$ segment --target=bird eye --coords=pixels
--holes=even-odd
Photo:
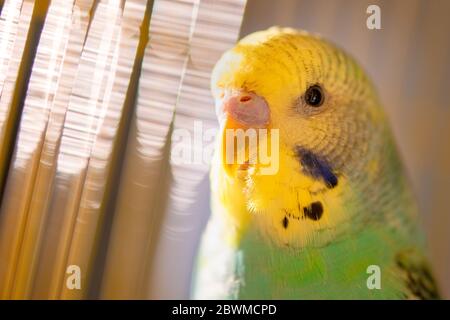
[[[318,85],[313,85],[306,90],[305,95],[305,102],[309,105],[313,107],[319,107],[323,104],[324,100],[324,96],[322,88]]]

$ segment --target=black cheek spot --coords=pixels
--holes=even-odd
[[[336,187],[338,184],[338,179],[334,174],[330,174],[330,175],[324,177],[325,182],[327,187],[331,189],[332,188]]]
[[[309,207],[304,207],[303,211],[304,211],[305,216],[315,221],[320,220],[323,214],[323,207],[321,203],[322,202],[312,202]]]
[[[289,223],[289,219],[286,217],[284,217],[282,221],[282,225],[284,229],[287,229]]]
[[[337,186],[338,182],[338,179],[331,166],[329,162],[324,158],[300,146],[296,146],[294,149],[295,154],[302,166],[305,173],[310,176],[316,179],[322,179],[325,184],[327,188],[331,189]]]

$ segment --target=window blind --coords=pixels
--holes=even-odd
[[[193,243],[195,236],[193,232],[202,217],[191,207],[194,202],[207,202],[207,196],[202,192],[201,183],[207,176],[208,166],[205,162],[193,167],[175,163],[171,156],[173,135],[178,128],[193,132],[194,121],[201,121],[206,128],[216,126],[209,89],[209,78],[212,67],[223,51],[232,46],[237,39],[245,4],[244,0],[129,0],[21,1],[7,0],[1,4],[0,35],[0,126],[1,144],[0,166],[2,198],[0,217],[0,297],[18,299],[146,298],[171,296],[186,297],[189,285],[190,269],[186,253],[194,254],[193,244],[186,250],[184,243]],[[70,266],[76,266],[81,272],[81,287],[75,291],[67,285]],[[171,281],[179,281],[180,285],[170,290]],[[186,262],[174,265],[174,259]],[[162,281],[167,289],[161,290]]]

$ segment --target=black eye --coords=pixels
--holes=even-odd
[[[322,88],[318,85],[313,85],[306,90],[305,95],[305,102],[309,105],[313,107],[318,107],[322,105],[324,101],[324,96]]]

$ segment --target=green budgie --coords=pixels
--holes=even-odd
[[[387,120],[371,83],[360,66],[345,52],[317,36],[287,28],[271,28],[248,36],[221,57],[212,74],[212,86],[220,127],[211,173],[212,213],[202,240],[193,280],[193,297],[211,299],[437,299],[438,293],[424,254],[424,242],[415,204],[402,168]],[[247,143],[239,144],[239,136]]]

